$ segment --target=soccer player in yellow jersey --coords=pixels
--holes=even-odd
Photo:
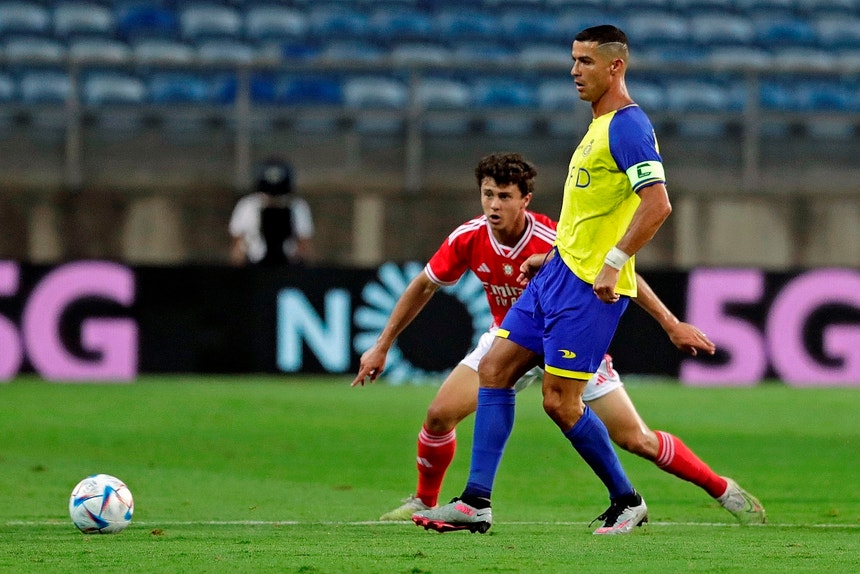
[[[554,249],[505,318],[479,368],[480,381],[469,479],[461,496],[438,508],[414,513],[415,524],[441,532],[456,530],[486,532],[492,524],[491,497],[494,479],[515,418],[515,382],[535,365],[544,364],[543,408],[609,490],[610,506],[598,519],[604,521],[594,534],[625,534],[647,520],[647,505],[630,483],[610,442],[606,427],[581,399],[588,380],[594,374],[606,352],[623,313],[636,290],[633,255],[647,244],[672,211],[653,128],[644,112],[630,98],[624,80],[629,57],[627,36],[615,26],[603,25],[585,29],[574,37],[571,76],[581,99],[591,103],[594,120],[571,159]]]

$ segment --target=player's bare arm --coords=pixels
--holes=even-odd
[[[640,203],[625,233],[617,244],[616,247],[629,257],[635,254],[650,241],[672,211],[671,205],[665,185],[661,183],[656,183],[646,187],[639,191]],[[603,301],[607,303],[616,303],[620,297],[615,291],[619,274],[619,270],[605,263],[594,281],[594,293]]]
[[[351,386],[363,385],[367,382],[374,382],[384,369],[388,352],[396,339],[416,317],[436,292],[440,286],[429,279],[425,272],[421,272],[413,279],[404,291],[394,308],[385,326],[375,344],[362,354],[358,373]]]
[[[715,345],[703,332],[693,325],[681,321],[670,311],[645,280],[637,272],[637,290],[638,294],[634,301],[658,322],[667,334],[674,345],[680,350],[695,357],[701,351],[713,356],[716,349]]]
[[[543,265],[554,257],[554,250],[547,253],[537,253],[530,256],[522,263],[519,269],[520,273],[517,278],[517,282],[522,286],[526,286],[530,280],[534,277],[537,272]]]

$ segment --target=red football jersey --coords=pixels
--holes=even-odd
[[[433,282],[445,286],[455,284],[467,270],[471,270],[483,284],[495,326],[499,326],[508,310],[524,291],[516,281],[520,266],[531,254],[548,252],[554,243],[557,223],[545,215],[526,211],[527,226],[525,233],[515,247],[508,247],[501,244],[494,237],[486,216],[480,216],[461,225],[451,233],[426,265],[424,271]]]

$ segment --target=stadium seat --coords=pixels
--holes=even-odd
[[[195,51],[191,46],[181,41],[164,38],[154,38],[150,37],[141,39],[132,43],[132,50],[135,61],[141,65],[156,65],[165,64],[180,65],[192,63],[195,58]]]
[[[666,89],[656,82],[640,79],[630,78],[627,82],[628,91],[631,97],[641,108],[647,112],[653,112],[665,110],[667,107],[667,98]]]
[[[860,47],[860,16],[846,14],[838,15],[829,14],[812,20],[812,24],[817,40],[818,46],[828,49],[839,49]]]
[[[571,31],[558,29],[557,20],[557,15],[552,12],[533,9],[528,11],[513,9],[508,9],[500,17],[501,32],[519,43],[541,42],[567,38],[566,37]]]
[[[565,73],[569,72],[572,65],[570,47],[565,43],[560,42],[551,44],[530,44],[522,46],[516,56],[516,60],[521,64],[532,69],[540,67],[551,73],[554,70]]]
[[[159,104],[198,103],[208,103],[213,100],[210,85],[200,74],[185,72],[151,72],[147,78],[149,98],[152,103]]]
[[[623,27],[633,50],[646,47],[652,44],[682,44],[687,42],[689,38],[689,25],[685,18],[667,11],[656,11],[650,10],[637,12],[627,20]]]
[[[330,5],[322,5],[311,7],[308,14],[309,24],[309,32],[319,37],[344,39],[351,38],[366,38],[370,32],[370,24],[368,14],[353,8]]]
[[[675,10],[688,16],[692,16],[698,13],[721,11],[728,14],[732,12],[732,7],[730,3],[725,0],[671,0],[671,5]]]
[[[665,92],[667,109],[678,112],[695,111],[728,111],[742,108],[742,102],[734,102],[727,87],[711,81],[695,79],[680,79],[682,80],[667,81]]]
[[[759,45],[767,48],[788,46],[810,46],[816,43],[816,35],[811,23],[799,18],[771,15],[767,15],[756,16],[752,18],[756,32],[756,40]]]
[[[68,46],[68,55],[72,60],[80,63],[91,62],[99,62],[107,64],[117,64],[129,61],[132,56],[131,48],[124,42],[114,38],[97,36],[93,37],[81,37],[70,39]]]
[[[40,36],[12,36],[3,43],[3,53],[8,63],[14,66],[21,65],[41,65],[58,66],[63,64],[67,52],[66,46],[57,40]]]
[[[365,134],[392,134],[401,131],[403,127],[403,117],[400,113],[392,115],[389,111],[405,110],[408,102],[408,91],[406,85],[399,81],[388,77],[372,76],[358,76],[347,79],[343,87],[344,102],[349,109],[365,112],[355,118],[354,127],[357,132]],[[366,113],[374,111],[383,112],[382,114]]]
[[[810,18],[825,16],[837,16],[841,15],[850,16],[857,16],[860,8],[855,0],[795,0],[797,10]]]
[[[459,6],[443,8],[436,13],[436,28],[441,40],[450,42],[479,41],[496,37],[499,33],[500,26],[499,17],[492,11],[482,11],[469,7]]]
[[[762,69],[770,65],[773,59],[773,54],[768,50],[753,46],[726,46],[724,47],[716,47],[710,50],[706,57],[707,62],[718,67],[724,66],[728,67],[733,66],[737,66],[738,62],[742,62],[746,65]]]
[[[319,61],[340,63],[351,62],[356,62],[369,63],[380,62],[386,57],[386,52],[379,46],[371,42],[359,40],[344,40],[342,41],[333,41],[322,47],[318,55]]]
[[[756,13],[793,12],[795,0],[733,0],[733,3],[738,10],[747,13]]]
[[[202,63],[214,65],[218,65],[222,64],[231,65],[246,64],[251,62],[255,59],[256,51],[253,47],[239,40],[225,39],[210,39],[202,42],[196,48],[197,59]]]
[[[786,47],[775,52],[772,61],[774,68],[781,70],[790,70],[798,68],[806,68],[816,70],[837,70],[838,62],[836,56],[829,51],[822,49]]]
[[[12,34],[32,34],[37,35],[50,33],[51,17],[50,12],[43,5],[33,2],[2,2],[0,6],[0,36]]]
[[[484,120],[484,130],[489,134],[506,136],[519,135],[526,135],[534,129],[534,118],[523,116],[512,116],[506,113],[500,115],[498,112],[514,109],[536,109],[538,105],[537,92],[530,84],[505,78],[480,78],[473,83],[473,97],[476,107],[483,109],[487,114]]]
[[[694,14],[690,16],[689,21],[690,38],[696,45],[712,47],[723,45],[734,46],[751,44],[755,37],[755,29],[751,20],[747,16],[710,12]]]
[[[114,13],[103,4],[92,2],[59,2],[54,5],[53,12],[53,26],[54,34],[61,38],[69,38],[80,35],[98,35],[109,36],[113,34],[115,25]]]
[[[144,82],[139,78],[130,74],[116,72],[108,73],[103,71],[85,75],[82,82],[82,100],[84,104],[92,105],[119,104],[140,104],[146,99],[146,88]]]
[[[405,66],[427,64],[444,64],[450,62],[453,56],[448,48],[440,44],[425,42],[419,43],[405,42],[393,46],[389,54],[390,59],[393,64],[400,66]]]
[[[235,8],[225,4],[192,4],[182,9],[179,14],[179,24],[182,37],[189,41],[194,42],[214,38],[238,38],[242,35],[244,22],[240,12]]]
[[[276,84],[273,101],[280,104],[289,105],[340,105],[344,103],[344,95],[340,80],[334,77],[324,76],[306,76],[283,76],[279,78]]]
[[[465,63],[479,65],[483,65],[495,63],[505,64],[512,61],[516,58],[517,54],[516,50],[508,44],[500,43],[470,41],[466,40],[462,43],[453,46],[452,54],[453,60],[459,63]]]
[[[370,31],[377,39],[395,42],[425,40],[433,38],[435,29],[434,21],[428,12],[414,8],[383,8],[375,9],[369,20]]]
[[[649,10],[654,9],[661,10],[670,8],[671,4],[671,0],[608,0],[610,10],[629,13],[641,10]]]
[[[599,8],[563,8],[558,11],[556,18],[556,26],[564,35],[563,41],[568,45],[571,43],[576,32],[585,28],[603,24],[611,24],[623,27],[624,22],[618,11],[608,11],[603,9],[602,3]]]
[[[67,72],[31,70],[22,72],[19,82],[19,92],[21,100],[26,103],[60,103],[65,102],[71,92],[71,83]]]
[[[4,72],[0,72],[0,102],[5,103],[13,102],[17,97],[17,89],[15,81],[10,74]]]
[[[541,110],[550,111],[569,111],[580,102],[579,97],[572,79],[567,80],[557,79],[548,79],[541,82],[537,88],[537,96],[538,106]]]
[[[426,111],[423,128],[424,132],[431,135],[459,135],[467,133],[470,129],[471,125],[470,119],[462,113],[469,110],[472,102],[472,93],[470,88],[465,82],[447,78],[432,78],[426,77],[417,83],[415,97],[418,104]]]
[[[274,40],[280,41],[304,37],[309,26],[307,15],[300,10],[286,6],[272,5],[252,5],[247,8],[245,15],[245,34],[248,39],[255,42]]]
[[[179,35],[179,22],[175,13],[170,9],[150,3],[140,2],[142,3],[124,4],[118,6],[115,13],[117,34],[126,41],[152,36],[174,38]]]
[[[710,52],[707,47],[685,44],[668,44],[662,45],[656,43],[638,52],[636,56],[637,60],[643,59],[648,61],[659,62],[666,64],[680,63],[689,64],[694,64],[704,62]]]

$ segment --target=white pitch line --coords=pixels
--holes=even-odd
[[[412,525],[407,522],[377,521],[279,521],[226,520],[222,521],[133,521],[133,525],[151,527],[178,526],[363,526],[374,525],[397,526]],[[678,527],[740,528],[740,524],[732,523],[686,522],[656,522],[648,522],[648,526],[667,527]],[[802,524],[768,523],[763,525],[752,525],[748,527],[795,528],[844,528],[853,529],[860,528],[860,524]],[[516,521],[494,522],[496,526],[588,526],[589,522]],[[71,526],[69,522],[63,521],[6,521],[5,526],[59,526],[66,527]]]

